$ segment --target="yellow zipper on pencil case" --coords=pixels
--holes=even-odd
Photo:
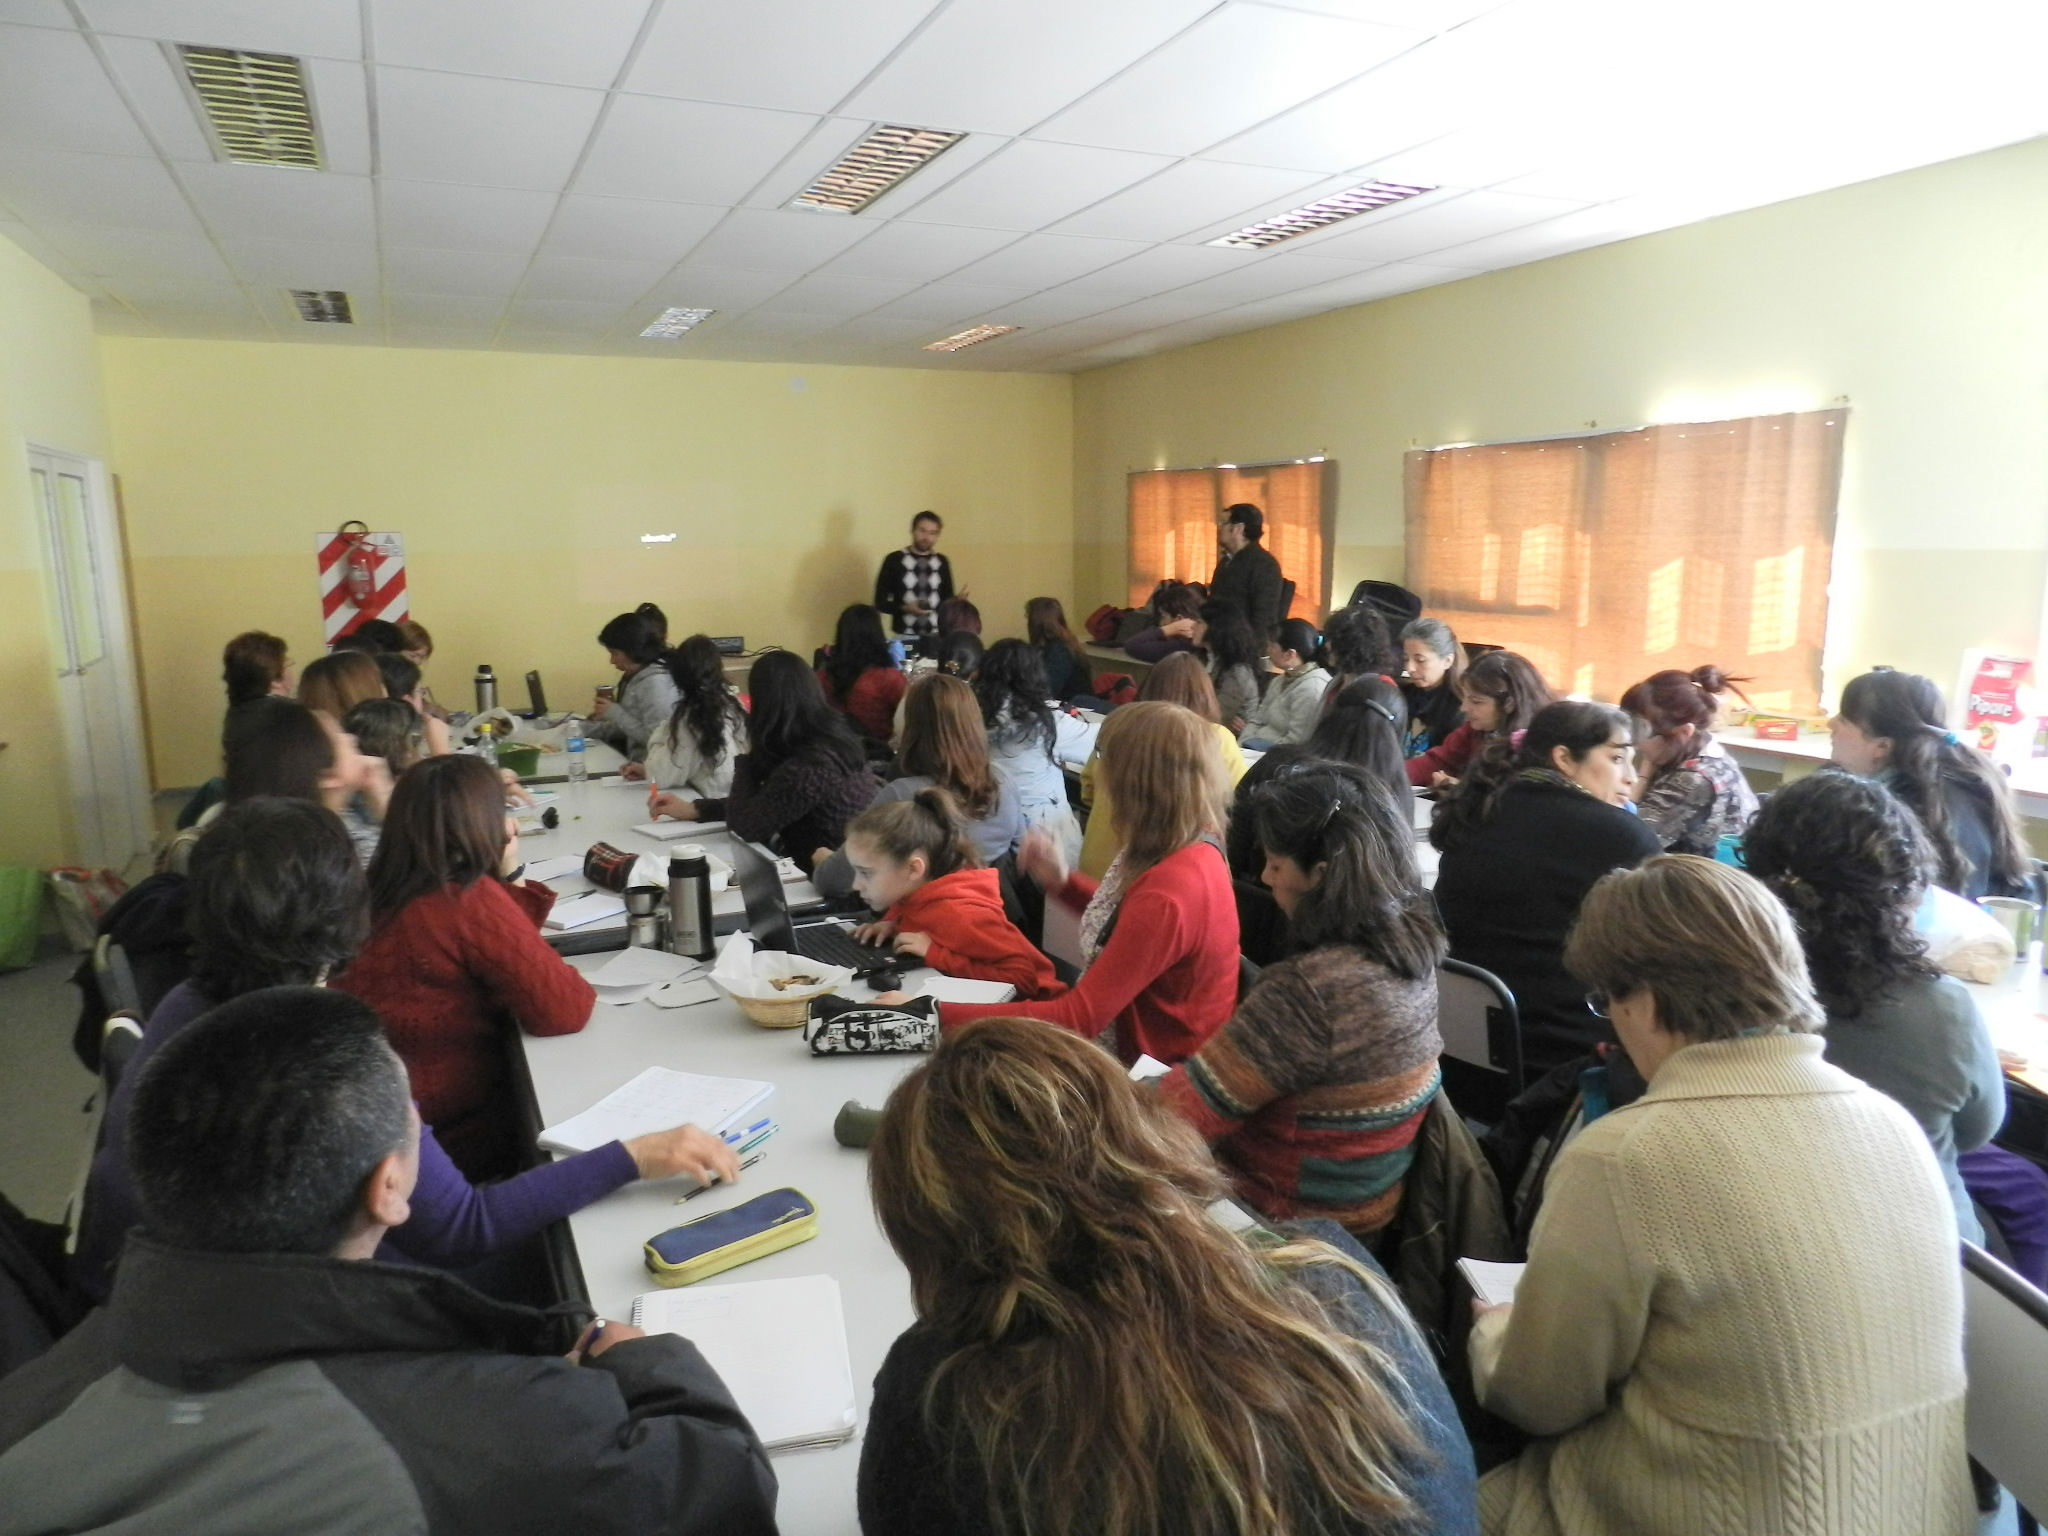
[[[657,1234],[644,1244],[645,1265],[660,1286],[669,1287],[689,1284],[813,1238],[817,1233],[816,1209],[806,1196],[791,1187],[772,1191],[724,1211],[710,1213]]]

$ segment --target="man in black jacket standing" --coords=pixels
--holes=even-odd
[[[369,1007],[339,992],[297,986],[252,992],[215,1010],[163,1048],[136,1085],[127,1138],[145,1228],[130,1235],[109,1305],[0,1385],[0,1528],[14,1534],[125,1528],[223,1533],[575,1533],[592,1536],[773,1536],[776,1483],[760,1443],[717,1375],[690,1342],[611,1323],[587,1331],[566,1356],[558,1323],[541,1312],[488,1299],[443,1272],[377,1263],[371,1257],[385,1231],[405,1221],[418,1162],[418,1126],[404,1070]]]
[[[1229,603],[1244,612],[1259,643],[1269,642],[1281,618],[1282,573],[1276,559],[1261,545],[1264,517],[1257,505],[1242,503],[1225,508],[1218,538],[1224,552],[1209,589],[1210,600]]]
[[[911,544],[884,557],[877,576],[873,606],[891,617],[894,634],[921,638],[936,633],[939,605],[956,595],[948,557],[936,552],[935,545],[943,529],[943,521],[935,511],[918,512],[911,526]]]

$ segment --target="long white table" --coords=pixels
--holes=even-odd
[[[910,1055],[814,1058],[797,1030],[767,1030],[753,1024],[722,993],[716,1000],[684,1009],[597,1003],[590,1023],[578,1035],[520,1039],[541,1123],[552,1123],[579,1112],[650,1065],[772,1082],[776,1091],[764,1108],[782,1127],[763,1147],[767,1159],[731,1186],[676,1204],[688,1181],[634,1183],[570,1218],[568,1223],[588,1300],[607,1318],[625,1321],[634,1296],[656,1289],[643,1264],[642,1243],[660,1231],[785,1185],[801,1190],[819,1210],[817,1238],[711,1279],[717,1284],[821,1273],[832,1275],[841,1287],[864,1433],[872,1382],[892,1341],[914,1321],[907,1277],[875,1222],[867,1192],[867,1154],[836,1145],[831,1123],[849,1098],[879,1108],[897,1081],[925,1058]],[[858,1531],[854,1487],[860,1449],[858,1438],[839,1447],[777,1454],[772,1463],[780,1481],[779,1524],[786,1536],[830,1536]],[[523,844],[529,859],[583,851],[596,840],[655,853],[668,846],[629,830],[646,819],[644,786],[622,787],[615,780],[594,779],[582,785],[553,785],[562,825]],[[685,839],[726,858],[729,839],[716,833]],[[718,892],[714,905],[720,916],[743,910],[738,891]],[[571,957],[570,964],[589,972],[612,958],[609,952]],[[785,887],[794,903],[815,894],[805,882]],[[586,887],[574,876],[551,882],[566,893]]]

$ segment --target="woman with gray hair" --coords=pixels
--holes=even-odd
[[[1401,687],[1409,709],[1408,755],[1413,756],[1442,744],[1465,718],[1461,688],[1465,667],[1464,652],[1451,628],[1441,620],[1425,616],[1409,621],[1399,632],[1403,663]]]
[[[1512,1535],[1832,1536],[1851,1531],[1907,1536],[1974,1531],[1976,1517],[1966,1461],[1960,1273],[1954,1212],[1925,1135],[1897,1103],[1822,1059],[1821,1022],[1796,928],[1778,900],[1748,875],[1697,856],[1664,855],[1604,878],[1587,897],[1564,956],[1650,1086],[1640,1099],[1592,1121],[1556,1160],[1513,1304],[1481,1309],[1469,1345],[1478,1400],[1540,1438],[1481,1482],[1481,1530]]]

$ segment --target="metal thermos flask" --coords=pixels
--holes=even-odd
[[[701,960],[710,959],[714,953],[710,866],[703,853],[672,854],[668,867],[668,891],[670,930],[669,947],[673,953]]]
[[[488,664],[482,664],[477,669],[474,682],[477,715],[486,714],[497,707],[497,684],[492,667]]]
[[[650,884],[630,886],[622,893],[627,910],[628,947],[662,948],[662,919],[660,904],[663,893],[659,887]]]

